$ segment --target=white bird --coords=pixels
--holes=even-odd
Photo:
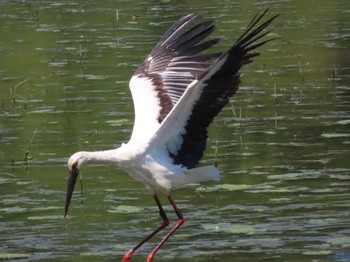
[[[129,84],[133,99],[135,111],[135,121],[131,137],[129,142],[116,149],[92,152],[83,151],[73,154],[68,161],[69,176],[65,209],[66,217],[80,168],[86,163],[103,163],[117,165],[132,177],[142,183],[151,193],[158,207],[163,223],[148,236],[132,249],[126,253],[122,261],[126,262],[130,261],[132,254],[144,243],[170,223],[157,195],[159,191],[165,193],[173,208],[178,218],[178,222],[149,255],[147,261],[151,262],[155,254],[165,242],[184,222],[184,217],[176,205],[171,195],[171,190],[183,187],[189,183],[195,183],[207,180],[220,180],[219,170],[213,166],[196,167],[206,147],[207,129],[215,116],[219,113],[239,87],[239,71],[242,66],[251,62],[253,57],[259,55],[255,49],[272,40],[258,41],[263,37],[267,35],[269,31],[264,30],[278,15],[272,17],[263,22],[261,21],[268,9],[261,14],[256,15],[235,43],[225,53],[200,54],[219,42],[219,38],[203,41],[215,28],[212,20],[199,22],[201,15],[189,15],[185,16],[175,23],[165,34],[144,61],[137,69],[131,79]]]

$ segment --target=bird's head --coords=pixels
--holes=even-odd
[[[69,176],[68,181],[66,197],[66,199],[64,217],[67,215],[70,203],[73,193],[77,178],[79,173],[80,167],[81,167],[83,163],[87,161],[86,152],[77,152],[70,157],[68,161]]]

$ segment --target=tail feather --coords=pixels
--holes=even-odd
[[[195,183],[210,180],[218,181],[221,178],[219,170],[216,167],[212,166],[205,166],[203,167],[199,167],[187,170],[184,172],[187,176],[189,181],[187,182],[190,183]]]

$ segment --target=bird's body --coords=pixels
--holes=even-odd
[[[140,181],[148,189],[153,193],[160,191],[170,195],[171,190],[174,189],[180,188],[189,183],[195,183],[207,180],[219,180],[219,173],[218,169],[212,166],[201,167],[189,169],[180,165],[174,165],[171,158],[164,151],[164,149],[156,148],[150,150],[144,147],[133,145],[128,143],[117,149],[93,152],[81,151],[74,154],[70,158],[72,162],[77,161],[76,159],[81,159],[80,165],[87,163],[102,163],[110,165],[115,165],[122,169],[128,174],[136,180]]]
[[[70,173],[66,201],[65,216],[67,213],[75,184],[81,165],[91,162],[102,163],[117,165],[132,177],[146,186],[151,192],[159,209],[163,224],[124,256],[123,262],[129,262],[132,254],[145,242],[169,224],[168,220],[157,196],[157,192],[165,192],[179,219],[176,225],[159,244],[149,256],[147,261],[151,261],[157,251],[177,228],[181,226],[184,221],[182,214],[176,206],[171,196],[171,191],[184,186],[189,183],[195,183],[207,180],[219,180],[220,176],[218,169],[214,166],[198,167],[198,163],[206,147],[207,135],[207,129],[215,116],[219,113],[239,87],[239,71],[242,66],[251,62],[253,57],[259,55],[253,50],[271,40],[256,42],[268,33],[263,31],[277,16],[268,19],[259,26],[257,25],[268,10],[254,18],[243,33],[226,53],[200,54],[219,42],[219,38],[203,41],[214,29],[213,19],[199,23],[200,15],[188,15],[182,18],[168,30],[145,60],[135,72],[129,83],[133,99],[135,111],[135,122],[130,141],[119,148],[103,151],[91,152],[83,151],[73,154],[68,161],[68,166]]]

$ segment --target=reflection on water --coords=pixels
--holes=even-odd
[[[110,0],[98,4],[92,1],[64,3],[49,1],[3,1],[0,5],[1,32],[0,51],[1,102],[0,115],[0,180],[1,194],[0,207],[1,231],[0,260],[33,261],[117,261],[145,234],[160,223],[157,210],[149,193],[138,183],[114,167],[96,166],[83,168],[84,194],[76,190],[68,219],[62,219],[66,182],[66,159],[72,153],[79,150],[99,150],[117,146],[128,139],[133,125],[133,108],[127,82],[135,69],[169,25],[186,12],[201,12],[216,19],[218,30],[214,34],[222,37],[221,47],[227,47],[257,11],[265,9],[267,4],[225,1],[216,4],[192,1],[116,3]],[[253,261],[260,259],[283,261],[348,261],[350,257],[350,191],[349,74],[349,4],[342,1],[297,2],[293,1],[268,2],[272,13],[282,13],[279,27],[273,32],[277,39],[261,50],[262,55],[242,73],[242,88],[212,125],[206,155],[202,162],[212,164],[217,160],[224,177],[220,183],[191,186],[173,193],[187,220],[185,224],[160,251],[156,261],[233,261]],[[160,238],[156,237],[135,254],[134,261],[142,261]],[[169,217],[176,220],[169,206]]]

